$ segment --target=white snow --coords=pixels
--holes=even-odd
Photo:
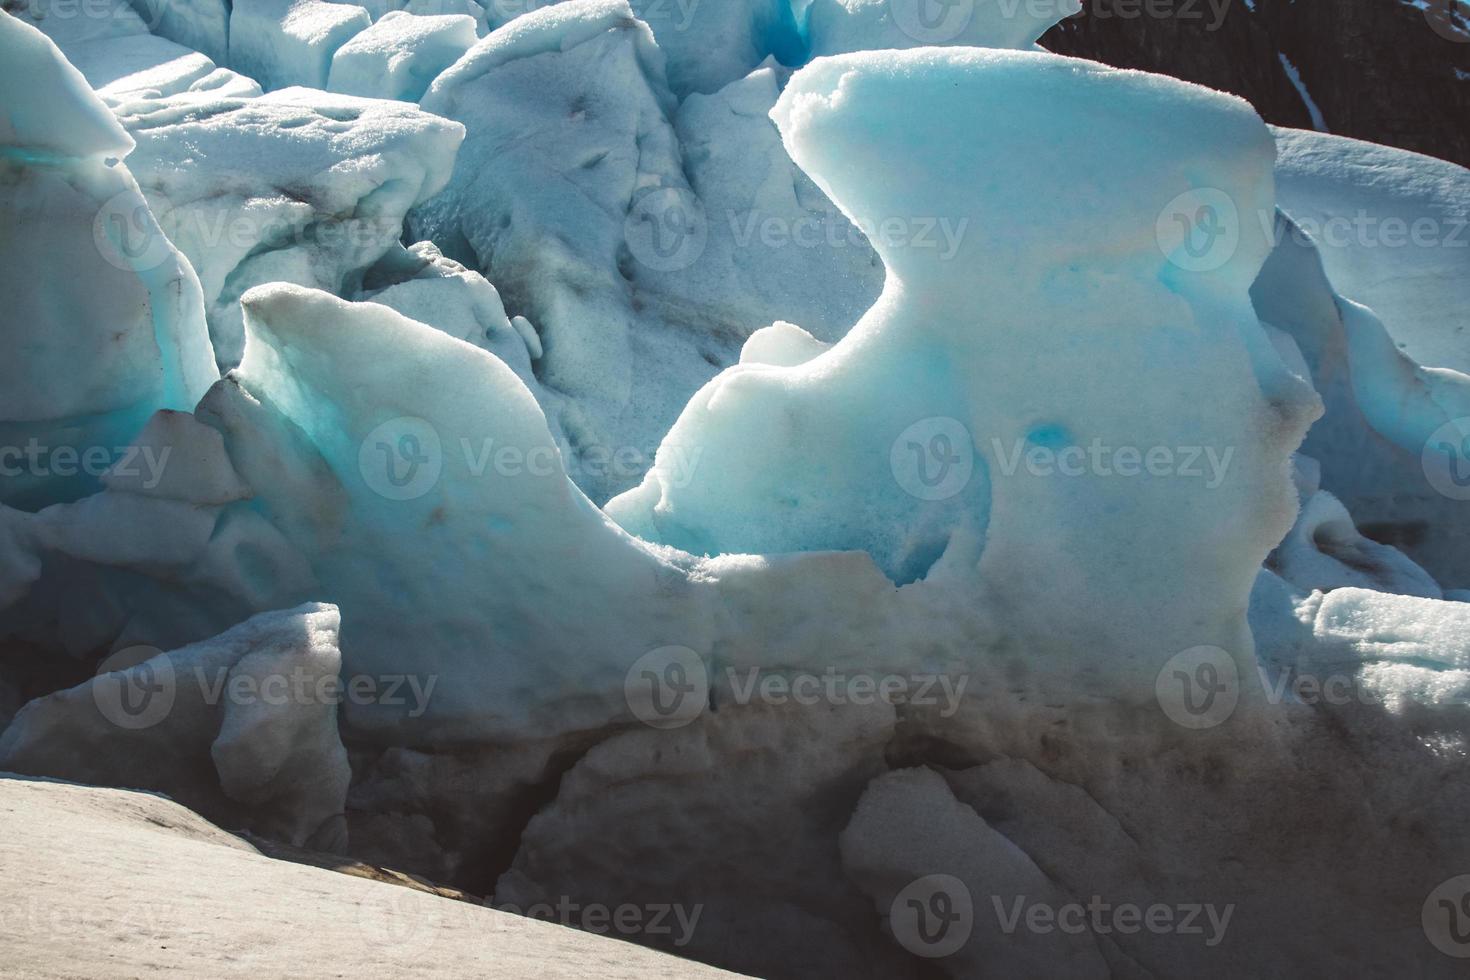
[[[237,299],[253,284],[280,280],[340,290],[353,289],[366,269],[398,245],[407,209],[437,192],[448,179],[462,134],[460,126],[401,103],[292,87],[256,98],[188,96],[122,102],[117,112],[139,143],[131,162],[159,222],[200,274],[216,356],[224,370],[239,362],[244,341]]]
[[[354,5],[323,0],[234,0],[230,8],[229,59],[231,67],[257,80],[267,91],[298,85],[326,89],[332,58],[337,49],[372,23],[366,9]]]
[[[425,16],[397,11],[390,11],[338,49],[333,56],[326,86],[329,90],[359,96],[402,100],[417,103],[435,77],[459,59],[477,41],[475,20],[467,16]]]
[[[336,973],[367,978],[394,971],[461,977],[496,974],[580,980],[592,969],[609,980],[726,978],[734,975],[646,950],[629,943],[392,884],[272,859],[164,797],[48,781],[0,778],[0,809],[7,831],[0,843],[0,863],[8,882],[0,933],[10,975],[48,980],[80,976],[138,975],[285,978]]]

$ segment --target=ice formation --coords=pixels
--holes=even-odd
[[[9,354],[0,368],[0,432],[8,449],[1,502],[28,510],[97,490],[97,477],[156,409],[192,407],[216,376],[199,282],[188,262],[163,237],[124,159],[134,150],[133,140],[46,36],[0,11],[0,260],[9,307],[0,327]]]
[[[309,605],[293,610],[259,615],[210,640],[167,653],[147,648],[126,648],[104,663],[104,672],[83,685],[30,702],[0,737],[0,771],[40,774],[98,784],[161,790],[209,816],[247,823],[258,831],[298,845],[309,841],[327,851],[346,845],[343,811],[350,774],[346,752],[337,734],[338,614],[331,606]]]
[[[1392,251],[1331,239],[1332,219],[1362,211],[1451,226],[1464,215],[1464,171],[1329,137],[1269,130],[1244,102],[1179,82],[1023,49],[1077,5],[833,0],[707,3],[191,1],[138,10],[119,0],[110,18],[0,17],[0,247],[11,304],[0,325],[13,356],[0,371],[0,446],[114,447],[89,473],[6,476],[0,496],[0,719],[0,768],[162,790],[230,825],[452,881],[518,910],[557,903],[672,905],[670,929],[639,941],[754,975],[1231,975],[1359,969],[1450,975],[1415,916],[1446,870],[1470,861],[1464,824],[1470,675],[1461,454],[1470,407],[1462,346],[1466,269],[1449,243]],[[1193,912],[1198,931],[1116,928],[1119,908]],[[1084,916],[1082,931],[1017,927],[1034,909]],[[927,935],[925,911],[966,923],[942,954]],[[153,724],[129,728],[161,680],[170,705]],[[309,697],[252,698],[283,678],[301,678]]]
[[[468,16],[425,16],[391,10],[365,30],[355,36],[333,54],[326,86],[329,90],[359,96],[402,100],[417,103],[437,76],[461,57],[477,40],[475,20]]]

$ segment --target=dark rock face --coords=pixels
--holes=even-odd
[[[1089,58],[1113,65],[1162,73],[1238,94],[1251,102],[1268,122],[1298,128],[1315,129],[1310,111],[1286,64],[1294,66],[1302,85],[1319,110],[1326,129],[1336,134],[1396,146],[1470,166],[1470,5],[1463,0],[1421,0],[1418,7],[1398,0],[1151,0],[1084,0],[1084,13],[1058,25],[1040,39],[1043,46],[1057,53]]]

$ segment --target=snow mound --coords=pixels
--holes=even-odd
[[[144,647],[118,651],[91,682],[28,703],[0,737],[0,769],[116,786],[160,790],[204,812],[247,823],[260,832],[299,845],[309,840],[326,849],[346,846],[342,815],[350,773],[345,752],[337,733],[335,689],[341,661],[337,643],[339,617],[336,608],[317,604],[255,617],[210,640],[167,653]]]
[[[9,354],[0,368],[0,442],[6,446],[6,476],[0,498],[7,504],[32,509],[96,490],[98,476],[156,409],[190,407],[217,376],[206,332],[199,283],[189,265],[161,233],[128,168],[117,161],[133,149],[133,141],[48,38],[7,14],[0,16],[0,256],[0,287],[12,299],[0,331]],[[76,289],[79,277],[89,286]]]
[[[407,209],[437,192],[448,180],[463,129],[404,103],[293,88],[254,98],[183,96],[122,102],[116,109],[139,145],[130,162],[161,226],[200,273],[217,360],[224,370],[240,362],[243,340],[238,299],[248,288],[261,282],[286,281],[346,292],[356,289],[365,270],[398,246]]]
[[[231,67],[257,80],[268,91],[298,85],[325,90],[334,52],[357,34],[370,26],[371,18],[365,9],[356,5],[315,0],[235,0],[230,7],[229,62]]]
[[[1341,296],[1370,308],[1381,319],[1398,348],[1419,365],[1470,374],[1470,170],[1420,154],[1331,135],[1280,128],[1273,130],[1278,144],[1277,203],[1318,247],[1328,277]]]
[[[398,11],[390,11],[338,49],[333,56],[326,86],[329,90],[359,96],[402,100],[417,103],[437,76],[461,57],[477,41],[475,21],[468,16],[424,16]]]
[[[378,976],[387,970],[447,976],[510,975],[576,980],[587,977],[589,962],[607,980],[712,980],[733,975],[609,938],[610,922],[596,935],[403,886],[270,858],[168,799],[147,794],[14,778],[0,778],[0,811],[8,831],[0,843],[0,862],[19,905],[0,925],[10,974],[28,977],[143,975],[178,977],[249,975],[282,980],[304,974]],[[609,915],[632,906],[620,902],[608,907]]]

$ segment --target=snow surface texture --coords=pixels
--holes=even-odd
[[[7,829],[0,851],[9,886],[0,932],[10,976],[32,978],[133,975],[286,978],[334,973],[371,978],[392,970],[456,978],[500,974],[578,980],[590,972],[614,980],[718,978],[732,975],[642,949],[631,944],[404,887],[272,859],[165,798],[149,794],[0,777],[0,816]]]
[[[189,264],[163,237],[128,167],[118,161],[133,151],[133,140],[48,38],[10,15],[0,13],[0,269],[0,287],[9,299],[0,332],[9,355],[0,368],[0,441],[10,447],[38,446],[46,458],[19,468],[11,460],[0,501],[30,509],[96,490],[96,473],[111,460],[98,459],[125,445],[157,408],[189,408],[217,376],[204,323],[200,284]]]
[[[145,648],[120,651],[96,678],[80,686],[28,703],[0,737],[0,769],[116,786],[161,790],[203,812],[285,841],[331,850],[347,844],[342,813],[350,776],[346,753],[336,731],[337,702],[321,695],[340,670],[337,609],[323,605],[308,605],[295,610],[259,615],[210,640],[167,653]]]
[[[333,55],[326,87],[330,90],[358,96],[395,99],[418,103],[435,77],[459,59],[477,41],[475,20],[467,16],[421,16],[400,11],[390,11],[338,49]]]
[[[268,90],[300,85],[325,89],[334,52],[372,23],[367,11],[355,5],[313,0],[236,0],[231,4],[229,49],[231,66],[257,80]]]
[[[293,88],[256,98],[183,96],[123,102],[116,110],[138,144],[132,163],[161,227],[200,273],[216,355],[222,370],[239,363],[244,342],[238,299],[250,286],[269,281],[288,281],[340,291],[355,289],[366,269],[398,246],[406,210],[445,186],[463,129],[403,103]],[[191,147],[187,158],[176,152],[180,144]]]

